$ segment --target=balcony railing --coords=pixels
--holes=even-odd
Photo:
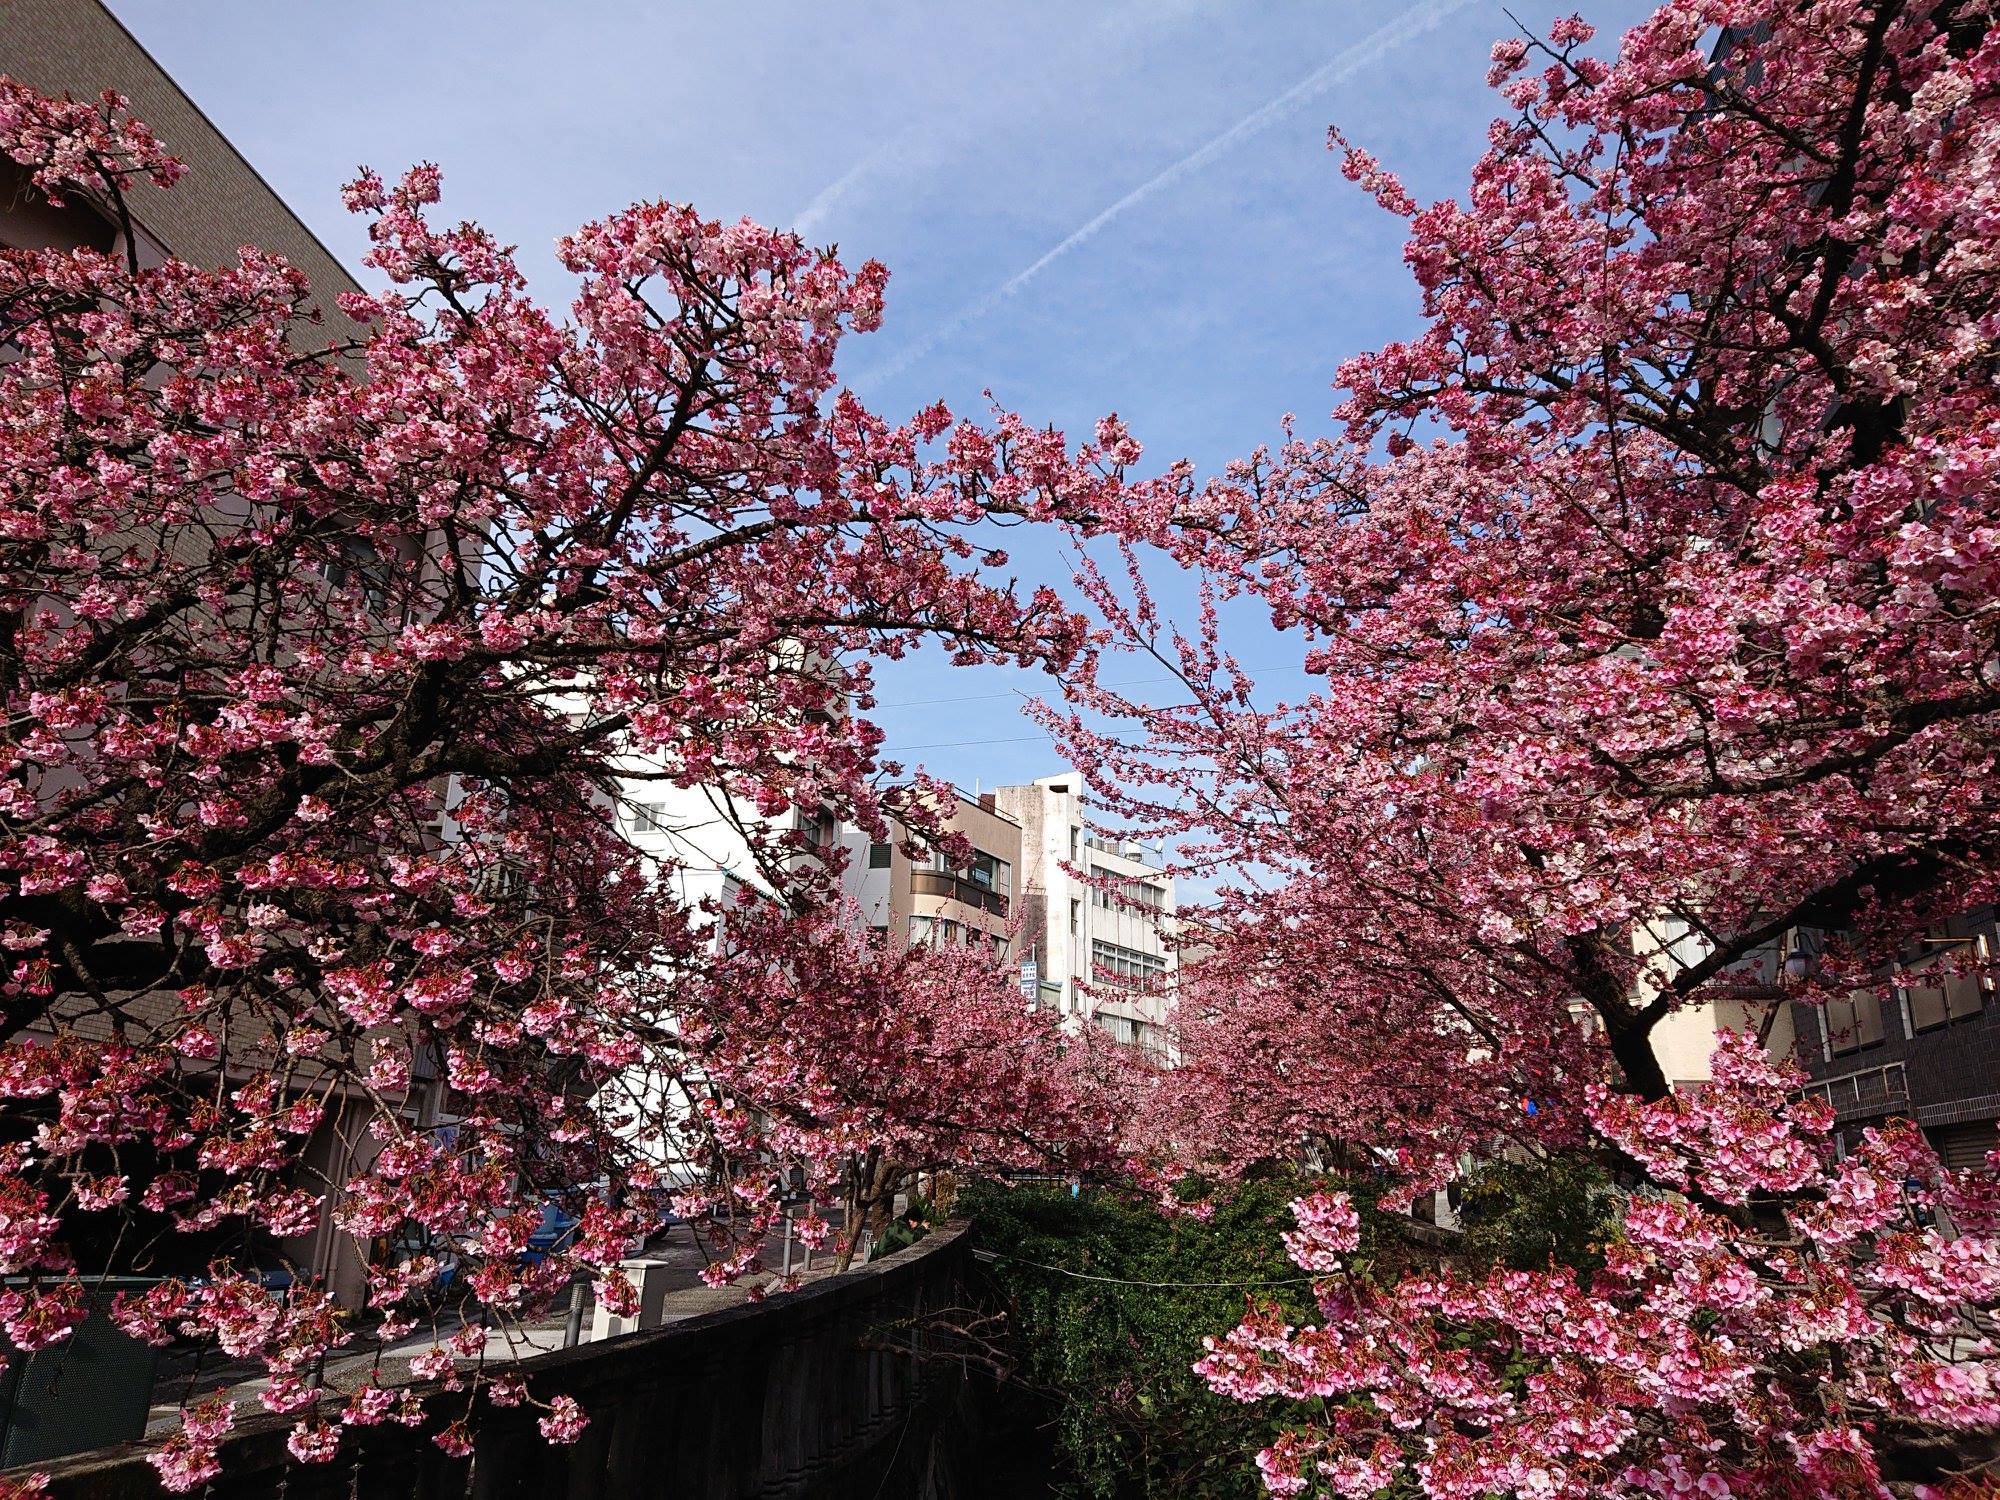
[[[911,890],[916,894],[948,898],[1003,918],[1007,917],[1009,906],[1008,897],[951,872],[919,869],[911,871]]]
[[[1822,1099],[1831,1105],[1838,1120],[1889,1113],[1907,1107],[1909,1098],[1906,1071],[1903,1063],[1895,1062],[1809,1083],[1804,1093]]]
[[[1716,977],[1715,988],[1722,994],[1745,999],[1774,999],[1782,994],[1785,949],[1783,939],[1778,939],[1750,950]]]
[[[1164,858],[1161,852],[1136,842],[1126,841],[1086,834],[1081,841],[1088,848],[1102,851],[1156,870],[1164,868]]]

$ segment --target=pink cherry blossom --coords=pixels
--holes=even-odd
[[[793,829],[823,815],[924,843],[946,839],[938,787],[879,760],[882,733],[863,716],[876,661],[936,640],[958,661],[1062,668],[1087,645],[1086,623],[1049,588],[1018,588],[983,533],[992,521],[1086,512],[1136,450],[1113,418],[1081,445],[1007,412],[978,425],[933,404],[902,423],[870,411],[837,377],[842,341],[881,322],[887,274],[766,228],[645,201],[586,224],[557,247],[575,290],[565,315],[535,303],[509,251],[479,226],[435,224],[439,170],[353,182],[378,292],[337,295],[255,246],[218,269],[79,250],[0,250],[0,455],[8,728],[0,736],[0,1093],[24,1122],[0,1157],[0,1327],[24,1351],[69,1337],[105,1255],[208,1258],[204,1273],[117,1300],[115,1318],[145,1340],[199,1339],[270,1370],[267,1406],[298,1410],[306,1371],[356,1336],[309,1266],[280,1293],[243,1269],[260,1239],[311,1240],[323,1217],[377,1253],[360,1275],[383,1340],[407,1334],[452,1268],[484,1319],[541,1317],[580,1273],[602,1281],[691,1179],[743,1209],[710,1248],[724,1274],[747,1272],[779,1212],[765,1185],[780,1167],[875,1214],[919,1171],[992,1163],[1067,1168],[1115,1161],[1119,1099],[1095,1093],[1100,1057],[1021,1009],[997,963],[882,952],[853,933],[837,859],[814,856]],[[60,101],[0,80],[0,145],[44,194],[123,215],[133,186],[170,190],[182,167],[118,99]],[[660,779],[729,791],[765,819],[747,834],[756,901],[729,913],[682,895],[678,854],[643,853],[620,833],[616,788],[641,755]],[[292,1434],[300,1458],[325,1459],[345,1426],[426,1421],[421,1399],[369,1385]],[[212,1475],[220,1429],[198,1418],[159,1453],[163,1479],[185,1489]],[[578,1217],[577,1233],[545,1258],[525,1253],[549,1193]],[[455,1343],[419,1364],[437,1377],[478,1352]],[[568,1441],[583,1417],[560,1402],[543,1425]],[[328,1131],[348,1149],[337,1181],[324,1180]]]

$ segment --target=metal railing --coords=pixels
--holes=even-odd
[[[1161,852],[1136,842],[1106,838],[1093,835],[1085,835],[1081,841],[1084,846],[1157,870],[1164,867],[1164,857]]]
[[[1834,1110],[1837,1119],[1884,1113],[1907,1107],[1909,1099],[1906,1069],[1902,1062],[1894,1062],[1826,1079],[1816,1080],[1806,1086],[1805,1094],[1825,1100]]]

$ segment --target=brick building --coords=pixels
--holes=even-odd
[[[233,265],[238,247],[250,243],[278,253],[307,275],[328,313],[331,328],[339,326],[332,302],[337,293],[360,289],[351,275],[99,0],[8,0],[0,6],[0,72],[45,93],[88,99],[110,87],[129,98],[131,108],[189,168],[172,190],[135,182],[127,198],[144,236],[141,257],[167,255],[212,269]],[[0,241],[20,248],[91,243],[110,249],[110,224],[79,203],[68,213],[50,208],[38,193],[23,192],[20,170],[7,161],[8,180],[0,190]]]
[[[1792,1002],[1797,1060],[1812,1077],[1808,1091],[1829,1101],[1845,1136],[1886,1117],[1903,1116],[1918,1124],[1949,1166],[1974,1167],[2000,1143],[2000,1006],[1994,969],[1995,910],[1988,908],[1947,923],[1899,958],[1879,989],[1861,989],[1821,1007]],[[1795,933],[1789,957],[1796,966],[1812,962],[1812,935]]]

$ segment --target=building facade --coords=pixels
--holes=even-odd
[[[1685,1007],[1662,1018],[1653,1029],[1650,1043],[1667,1081],[1676,1091],[1699,1087],[1711,1079],[1711,1057],[1723,1032],[1747,1033],[1758,1038],[1772,1055],[1788,1056],[1793,1048],[1793,1013],[1782,984],[1784,950],[1781,942],[1760,948],[1709,983],[1703,1002]],[[1641,926],[1633,940],[1645,973],[1666,981],[1682,968],[1702,961],[1710,951],[1705,941],[1684,919],[1664,918]],[[1642,981],[1639,1003],[1649,1002],[1657,990]]]
[[[1654,1031],[1653,1048],[1669,1081],[1678,1090],[1697,1088],[1710,1078],[1710,1058],[1721,1031],[1756,1034],[1773,1056],[1792,1060],[1809,1076],[1806,1091],[1831,1105],[1843,1149],[1868,1125],[1901,1116],[1916,1124],[1949,1166],[1973,1167],[2000,1144],[2000,995],[1996,995],[1996,912],[1988,907],[1943,924],[1863,986],[1823,1003],[1794,999],[1796,982],[1816,970],[1826,937],[1812,928],[1796,928],[1756,950],[1712,983],[1712,999],[1667,1016]],[[1651,962],[1667,971],[1702,956],[1700,940],[1681,928],[1666,931]]]
[[[44,93],[90,100],[109,87],[128,98],[132,114],[152,128],[171,153],[186,163],[188,174],[170,190],[142,180],[130,185],[127,204],[151,252],[213,269],[235,265],[238,247],[249,243],[281,255],[307,275],[333,329],[349,328],[333,305],[337,293],[360,290],[357,282],[232,144],[99,0],[9,0],[0,7],[0,72]],[[107,220],[90,225],[87,205],[75,205],[75,217],[11,190],[0,203],[0,230],[7,244],[22,247],[85,244],[102,237],[100,248],[111,249]]]
[[[912,861],[899,839],[860,842],[847,867],[847,885],[866,925],[884,940],[945,946],[990,942],[1003,955],[1009,950],[1016,914],[1016,884],[1022,861],[1022,830],[1018,820],[997,806],[993,794],[975,796],[956,789],[944,823],[949,831],[962,835],[972,845],[972,857],[956,868],[938,851]]]
[[[1136,843],[1108,839],[1093,833],[1084,820],[1081,780],[1071,772],[997,790],[996,804],[1020,824],[1023,862],[1021,942],[1023,985],[1042,1008],[1093,1021],[1119,1042],[1159,1054],[1167,1050],[1166,1028],[1176,956],[1174,945],[1176,902],[1174,882],[1158,854]]]
[[[1878,984],[1820,1006],[1792,1002],[1796,1031],[1795,1058],[1812,1078],[1807,1090],[1831,1104],[1843,1139],[1849,1140],[1866,1125],[1899,1115],[1918,1125],[1948,1166],[1977,1167],[2000,1143],[2000,996],[1996,996],[1995,945],[2000,939],[1991,907],[1945,923],[1900,957]],[[1810,932],[1794,937],[1795,966],[1810,965],[1816,950]]]
[[[1171,981],[1176,968],[1175,883],[1151,849],[1098,836],[1083,821],[1078,777],[1058,775],[977,795],[954,788],[943,824],[971,845],[970,859],[956,866],[935,850],[912,857],[899,828],[880,841],[829,815],[783,814],[783,825],[804,832],[809,845],[841,852],[844,891],[856,922],[885,942],[947,946],[983,944],[1014,965],[1024,1002],[1102,1029],[1121,1043],[1165,1055]],[[705,785],[689,788],[635,778],[620,788],[620,826],[688,904],[712,900],[725,913],[740,891],[769,886],[752,855],[752,824],[770,825],[739,799]]]
[[[10,0],[0,7],[0,73],[50,95],[90,99],[109,88],[127,97],[131,109],[190,170],[171,191],[141,180],[130,185],[127,208],[133,220],[133,242],[127,245],[120,220],[102,206],[78,197],[54,206],[15,163],[0,158],[0,245],[21,250],[92,248],[107,253],[132,252],[142,268],[173,258],[215,270],[236,264],[238,247],[251,243],[280,254],[307,275],[328,320],[319,329],[329,341],[358,331],[334,308],[337,294],[360,289],[352,277],[99,0]],[[275,1246],[289,1267],[327,1287],[343,1304],[357,1307],[365,1298],[365,1250],[333,1222],[339,1185],[365,1166],[379,1145],[367,1128],[376,1106],[357,1092],[338,1089],[301,1155],[301,1184],[323,1195],[314,1227]],[[412,1088],[398,1102],[411,1118],[427,1123],[437,1117],[441,1091],[427,1056],[416,1058]],[[128,1002],[142,1012],[151,996]]]

